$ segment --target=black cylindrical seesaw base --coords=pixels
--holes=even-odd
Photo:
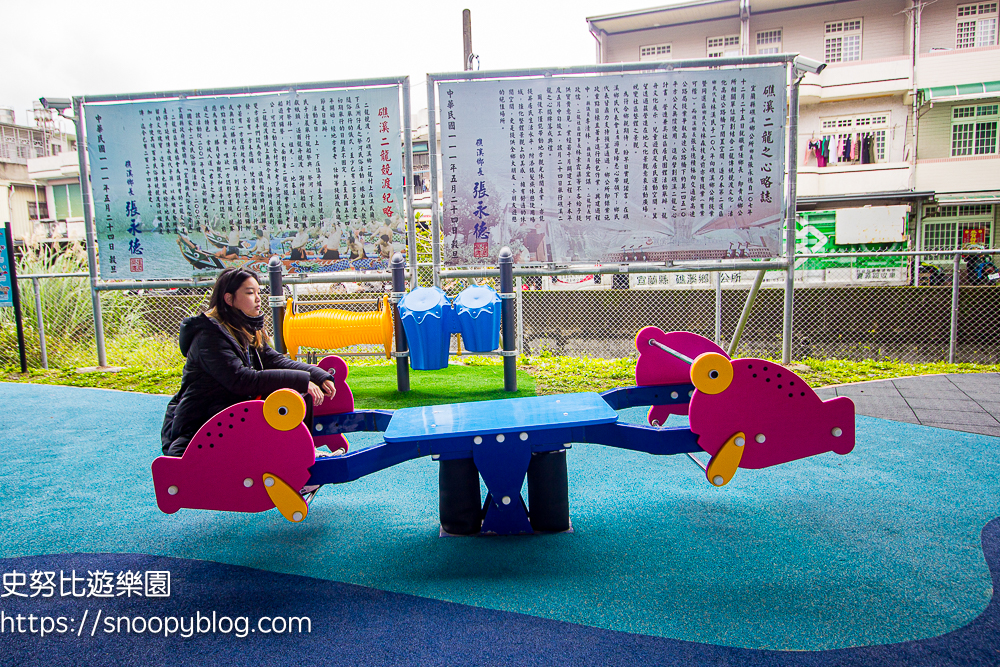
[[[533,454],[527,472],[529,508],[529,519],[533,530],[537,532],[561,532],[570,529],[568,499],[568,487],[566,449],[556,452],[539,452]]]
[[[532,530],[536,532],[561,532],[570,530],[566,450],[533,453],[527,472],[528,496],[529,502],[528,514]],[[472,458],[440,460],[439,479],[439,511],[442,530],[451,535],[473,535],[479,533],[482,527],[483,515],[479,472]]]
[[[439,507],[441,526],[444,531],[453,535],[471,535],[479,532],[482,524],[482,504],[480,489],[479,473],[472,458],[440,460],[439,481]]]

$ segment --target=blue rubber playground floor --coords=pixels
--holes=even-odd
[[[2,665],[324,664],[525,664],[1000,665],[1000,611],[994,598],[994,576],[1000,576],[1000,439],[991,434],[1000,406],[989,399],[997,376],[938,376],[823,390],[857,398],[859,412],[905,418],[912,423],[858,415],[857,448],[847,456],[827,454],[761,471],[740,470],[726,488],[713,488],[687,456],[659,457],[579,443],[568,454],[572,533],[521,537],[439,538],[436,463],[424,457],[345,485],[321,489],[304,524],[287,523],[276,511],[253,515],[185,510],[167,516],[156,509],[148,464],[159,452],[158,432],[167,397],[55,386],[0,383],[0,573],[0,656]],[[148,597],[147,577],[169,572],[170,597]],[[374,445],[374,435],[349,436],[354,448]],[[621,418],[641,423],[645,411],[631,408]],[[309,618],[309,633],[289,629],[302,618]],[[929,415],[948,428],[921,424]]]

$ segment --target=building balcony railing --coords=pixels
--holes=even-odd
[[[33,158],[27,161],[29,178],[41,181],[58,178],[71,178],[79,176],[79,165],[77,153],[69,151],[46,157]]]
[[[799,96],[801,104],[812,104],[840,100],[891,95],[904,95],[912,90],[911,67],[909,56],[897,56],[889,58],[866,60],[848,63],[836,63],[828,65],[820,75],[807,74],[801,83]]]
[[[814,165],[798,167],[797,195],[801,197],[813,197],[861,193],[898,191],[910,189],[911,165],[905,161],[868,164],[818,167]]]
[[[921,55],[918,61],[916,76],[918,88],[930,88],[1000,80],[1000,45],[976,48],[934,51]]]
[[[1000,190],[1000,156],[994,155],[931,159],[918,159],[915,176],[915,186],[917,190],[925,189],[940,192],[968,192]]]

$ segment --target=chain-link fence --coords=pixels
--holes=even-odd
[[[858,282],[857,269],[829,269],[817,284],[803,271],[796,271],[791,358],[1000,363],[1000,285],[983,283],[967,271],[966,262],[958,262],[958,289],[954,290],[953,254],[936,257],[943,269],[930,280],[922,272],[919,286],[912,285],[909,256],[897,281]],[[617,358],[635,355],[634,336],[644,326],[695,332],[729,348],[755,272],[705,272],[687,274],[686,283],[672,274],[589,276],[573,280],[533,276],[516,279],[518,348],[522,353]],[[100,291],[108,365],[132,367],[174,367],[184,363],[176,343],[181,320],[208,309],[209,286],[131,291]],[[59,277],[30,274],[19,276],[28,365],[34,367],[76,367],[97,365],[97,356],[89,279],[79,274]],[[781,359],[782,347],[785,271],[769,271],[751,309],[735,355]],[[392,287],[387,282],[285,285],[285,293],[296,298],[298,312],[332,307],[351,312],[374,312]],[[0,310],[0,365],[17,366],[18,353],[12,308]],[[443,279],[442,286],[450,298],[455,296],[472,281]],[[354,345],[340,352],[385,355],[382,345]],[[299,353],[312,359],[325,351],[304,347]],[[474,281],[499,290],[498,278]],[[452,340],[452,352],[459,352],[461,342],[457,337]]]

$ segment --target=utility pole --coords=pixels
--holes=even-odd
[[[471,27],[471,11],[468,9],[464,9],[462,14],[463,20],[463,52],[464,50],[463,70],[468,71],[472,69],[472,61],[473,57]]]

